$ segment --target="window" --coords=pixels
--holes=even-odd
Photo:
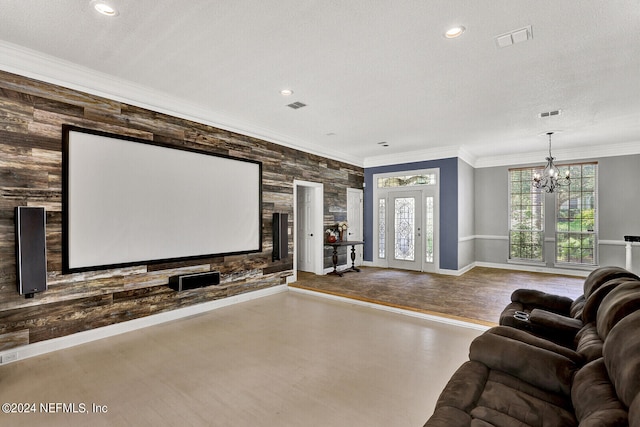
[[[412,197],[401,198],[399,197],[395,199],[394,213],[395,225],[395,260],[413,261],[415,258],[415,241],[414,241],[416,222],[416,199]]]
[[[509,232],[509,259],[525,261],[544,262],[544,193],[532,186],[533,174],[542,172],[542,168],[526,168],[509,170],[510,213]]]
[[[436,185],[436,174],[431,173],[429,174],[409,175],[403,176],[383,177],[377,179],[377,184],[378,188],[400,187],[424,185]]]
[[[386,199],[380,197],[379,201],[378,212],[379,217],[378,218],[378,252],[379,250],[378,257],[384,259],[386,256]]]
[[[597,245],[597,164],[593,163],[567,165],[559,167],[560,171],[563,175],[565,170],[570,169],[571,184],[566,187],[561,187],[556,196],[556,263],[595,265],[597,261],[596,251]]]
[[[425,256],[425,261],[429,263],[434,263],[434,243],[435,237],[434,214],[434,196],[427,196],[426,201],[426,208],[425,215],[426,213],[425,232],[426,241]]]
[[[571,182],[569,186],[558,187],[555,192],[547,196],[555,198],[555,214],[546,225],[555,232],[556,248],[554,258],[554,263],[563,264],[597,265],[597,163],[581,163],[558,166],[562,177],[567,169],[570,171]],[[534,173],[542,173],[542,168],[509,169],[509,260],[521,261],[544,262],[544,232],[545,228],[544,211],[545,194],[531,185]]]

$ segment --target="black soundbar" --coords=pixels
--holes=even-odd
[[[204,287],[212,285],[220,285],[220,272],[204,272],[202,273],[198,273],[174,276],[170,277],[169,282],[169,286],[176,291],[180,291]]]

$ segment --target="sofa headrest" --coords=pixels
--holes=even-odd
[[[604,359],[608,374],[619,398],[627,407],[631,406],[634,399],[640,391],[640,311],[636,311],[619,321],[611,330],[605,341],[603,352]]]
[[[596,321],[598,309],[602,301],[609,293],[612,290],[619,285],[631,280],[626,277],[621,277],[619,278],[613,279],[606,282],[593,291],[586,300],[582,312],[581,317],[584,324]]]
[[[619,321],[640,308],[640,281],[636,280],[632,280],[627,282],[620,284],[610,291],[608,295],[603,299],[598,310],[596,320],[596,326],[598,334],[604,342],[611,330]]]
[[[625,277],[632,279],[640,280],[640,277],[623,268],[614,266],[606,266],[595,269],[591,272],[585,280],[583,287],[584,294],[587,298],[602,285],[610,280],[618,278]]]

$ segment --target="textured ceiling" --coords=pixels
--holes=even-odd
[[[640,2],[636,0],[491,0],[351,1],[251,0],[225,1],[113,0],[121,15],[114,18],[102,17],[91,8],[89,1],[42,1],[2,0],[0,7],[0,68],[147,106],[364,166],[457,155],[479,165],[490,165],[502,158],[511,161],[545,157],[547,148],[546,131],[558,131],[553,140],[554,156],[584,156],[607,149],[640,152]],[[494,37],[530,25],[533,39],[501,49],[497,48]],[[447,40],[442,33],[453,24],[462,24],[468,29],[459,39]],[[540,120],[538,113],[561,108],[562,115]],[[298,101],[308,105],[295,111],[285,105]],[[284,98],[278,91],[290,87],[295,94]]]

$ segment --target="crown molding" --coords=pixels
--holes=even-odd
[[[483,168],[505,166],[513,166],[531,164],[541,164],[545,163],[546,152],[539,151],[486,157],[478,157],[465,148],[450,146],[424,150],[400,153],[390,155],[367,157],[364,161],[364,168],[384,166],[424,161],[436,160],[453,157],[457,157],[464,161],[474,168]],[[559,164],[571,161],[640,154],[640,141],[593,146],[587,146],[570,149],[554,149],[553,154]]]
[[[460,157],[473,166],[469,161],[473,156],[466,151],[462,152],[459,146],[449,146],[447,147],[440,147],[429,149],[391,154],[366,157],[364,160],[364,167],[367,168],[400,164],[441,159],[455,157]]]
[[[569,149],[554,149],[552,153],[559,165],[568,161],[632,155],[640,154],[640,141],[631,142],[593,146],[587,146]],[[547,153],[541,151],[515,154],[499,156],[483,157],[478,158],[472,166],[476,168],[482,168],[504,166],[512,166],[530,164],[544,164]]]
[[[363,167],[362,159],[340,152],[312,149],[300,142],[271,130],[226,117],[210,109],[189,103],[180,98],[171,96],[159,91],[85,67],[17,45],[0,40],[0,70],[105,98],[176,117],[215,127],[224,130],[263,140],[311,154],[340,161],[357,166]]]
[[[477,156],[462,147],[461,146],[458,150],[458,157],[462,160],[464,161],[471,166],[472,166],[473,168],[477,161]]]

